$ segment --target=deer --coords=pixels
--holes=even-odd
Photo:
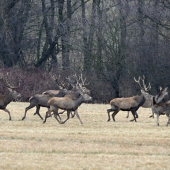
[[[71,112],[74,111],[74,116],[75,114],[83,125],[83,122],[81,120],[77,110],[78,108],[83,102],[92,101],[92,97],[89,95],[90,91],[85,87],[83,87],[77,80],[76,86],[72,85],[73,87],[73,88],[72,92],[68,94],[63,97],[55,97],[51,98],[48,102],[48,104],[50,107],[50,108],[46,113],[45,119],[43,123],[45,123],[47,118],[50,116],[53,111],[54,116],[59,123],[62,124],[63,124],[69,119],[70,115]],[[58,117],[60,118],[59,115],[58,111],[59,109],[66,110],[67,112],[67,118],[63,121],[59,120]],[[76,96],[76,98],[75,98],[71,96]]]
[[[157,126],[159,126],[159,116],[162,115],[166,115],[168,119],[168,121],[166,125],[167,127],[169,123],[170,125],[170,101],[168,101],[164,103],[157,103],[157,99],[158,101],[160,97],[161,99],[161,95],[156,96],[158,97],[153,97],[153,105],[152,109],[153,107],[153,111],[157,116]],[[164,96],[168,94],[167,90],[168,88],[167,86],[164,90],[164,93],[162,95]]]
[[[15,100],[16,100],[21,97],[21,94],[16,91],[17,87],[18,89],[20,85],[20,83],[16,86],[11,86],[6,79],[6,78],[8,74],[8,72],[6,75],[2,75],[1,73],[0,78],[2,80],[4,84],[8,89],[9,92],[4,94],[0,94],[0,109],[8,113],[9,117],[9,122],[12,118],[11,117],[10,111],[7,109],[6,108],[9,103]]]
[[[148,91],[150,91],[151,87],[150,83],[147,89],[147,94],[145,94],[145,101],[141,107],[146,108],[151,108],[152,106],[153,99],[153,95],[149,94]],[[145,82],[145,77],[143,74],[143,78],[140,78],[141,82],[142,80],[143,87],[147,88],[146,87]],[[140,88],[142,88],[140,82],[135,79],[135,81],[138,85],[139,83]],[[127,119],[129,116],[129,110],[126,117]],[[152,111],[152,115],[150,116],[151,118],[154,114],[153,113],[153,109]],[[162,87],[160,87],[160,92],[162,89]],[[137,113],[136,118],[138,118],[138,114]]]
[[[29,100],[30,104],[29,106],[25,108],[25,113],[22,119],[23,121],[26,117],[26,114],[28,110],[34,107],[36,107],[36,112],[33,114],[35,115],[37,114],[43,121],[43,117],[39,114],[41,113],[39,113],[40,107],[44,107],[49,108],[48,104],[47,103],[50,98],[55,97],[63,97],[70,92],[65,88],[65,85],[60,81],[59,83],[57,76],[55,80],[59,86],[59,89],[61,90],[48,90],[44,92],[41,94],[35,94],[35,95],[30,97]],[[59,77],[60,79],[60,76]]]
[[[126,98],[117,98],[113,99],[110,101],[111,109],[107,109],[108,116],[108,120],[107,120],[109,123],[110,119],[110,112],[113,112],[112,117],[113,121],[115,121],[115,116],[120,110],[125,111],[131,111],[132,114],[134,118],[133,120],[130,121],[134,121],[137,122],[136,119],[138,117],[137,110],[143,105],[146,100],[146,96],[148,95],[147,91],[149,91],[151,87],[149,82],[149,84],[147,88],[146,85],[142,84],[145,86],[143,88],[140,83],[141,78],[140,75],[138,80],[137,81],[134,76],[134,80],[140,85],[141,89],[141,95],[138,95]]]

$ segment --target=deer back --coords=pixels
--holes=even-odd
[[[145,98],[143,94],[139,95],[126,98],[116,98],[111,100],[110,102],[112,109],[116,109],[126,111],[128,111],[133,108],[135,109],[136,107],[136,109],[140,107],[145,102]]]

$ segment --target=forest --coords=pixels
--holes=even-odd
[[[78,75],[82,74],[85,78],[93,98],[93,102],[103,103],[107,103],[112,99],[116,97],[126,97],[140,94],[140,87],[134,82],[134,77],[145,76],[146,84],[151,84],[151,89],[150,93],[154,95],[158,94],[159,86],[166,87],[170,87],[170,49],[170,0],[0,0],[0,74],[9,73],[9,81],[15,84],[17,75],[21,81],[21,86],[18,88],[22,95],[22,101],[27,101],[30,96],[37,93],[41,93],[45,90],[58,88],[52,76],[62,77],[63,81],[69,76],[74,74]],[[1,84],[0,91],[4,91],[4,88]]]

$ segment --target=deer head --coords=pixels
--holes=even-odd
[[[1,81],[2,80],[4,84],[8,89],[13,98],[13,99],[17,100],[15,99],[22,97],[20,96],[22,95],[14,90],[20,87],[20,85],[19,76],[18,79],[18,85],[16,86],[13,85],[13,86],[9,84],[9,79],[11,79],[10,75],[8,74],[10,73],[5,73],[7,74],[1,74],[0,77]]]

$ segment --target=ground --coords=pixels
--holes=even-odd
[[[11,102],[7,108],[11,111],[12,120],[8,121],[8,114],[0,110],[0,169],[19,170],[45,170],[43,169],[58,170],[76,169],[85,170],[108,170],[117,169],[144,170],[153,169],[160,170],[164,169],[166,170],[170,169],[170,126],[166,127],[167,120],[167,116],[160,116],[160,126],[157,126],[156,122],[156,118],[148,118],[151,114],[151,109],[141,108],[137,111],[139,116],[136,123],[128,121],[133,118],[131,114],[129,120],[126,117],[127,112],[120,112],[115,116],[116,122],[111,121],[107,123],[107,110],[111,106],[108,104],[82,104],[78,110],[80,117],[83,122],[82,126],[77,117],[71,118],[64,124],[59,124],[54,117],[49,118],[44,125],[43,122],[37,115],[33,115],[35,108],[28,110],[26,119],[22,121],[25,109],[30,103],[17,103]],[[45,116],[46,108],[41,108],[40,112],[43,117]],[[66,119],[66,114],[62,114],[62,119]]]

